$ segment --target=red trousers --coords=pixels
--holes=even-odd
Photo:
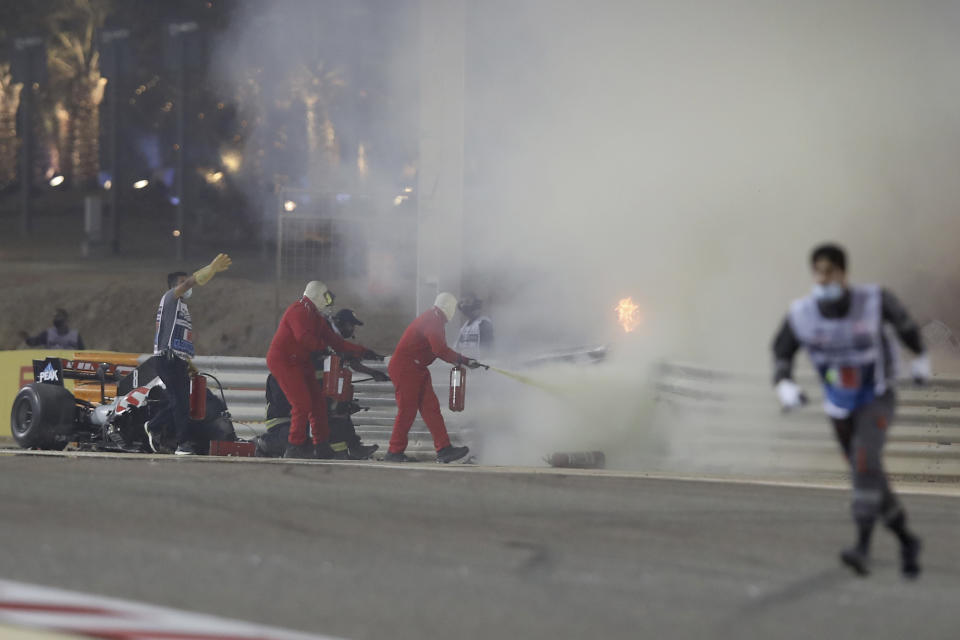
[[[419,410],[431,434],[437,451],[451,444],[441,412],[439,402],[433,388],[429,371],[425,367],[405,368],[389,366],[388,370],[394,386],[398,408],[388,450],[393,453],[403,453],[408,445],[408,434]]]
[[[303,444],[307,439],[307,425],[309,420],[314,443],[319,444],[328,440],[329,431],[326,400],[323,396],[321,382],[317,380],[315,370],[312,365],[293,362],[268,362],[268,366],[291,405],[291,418],[288,442],[292,444]]]

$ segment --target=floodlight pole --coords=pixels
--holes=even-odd
[[[176,79],[177,89],[176,112],[176,149],[175,192],[177,200],[176,228],[180,233],[175,237],[176,257],[178,262],[184,258],[185,228],[185,178],[184,174],[185,166],[185,109],[186,95],[185,86],[186,64],[186,47],[185,34],[196,31],[199,25],[195,22],[188,22],[172,23],[168,25],[170,38],[175,41],[176,53]]]
[[[45,46],[43,38],[37,36],[14,38],[14,47],[17,52],[22,52],[23,60],[21,65],[24,88],[21,93],[20,118],[21,153],[20,183],[21,189],[21,203],[20,232],[22,237],[28,236],[32,228],[30,207],[31,197],[32,171],[32,147],[33,143],[32,120],[34,84],[40,81],[34,72],[34,55]]]
[[[101,41],[104,47],[112,47],[113,77],[109,78],[107,87],[109,98],[110,117],[109,122],[109,154],[111,170],[110,175],[111,183],[108,196],[111,219],[111,250],[115,255],[119,250],[119,193],[123,180],[119,158],[119,147],[118,134],[120,114],[118,107],[118,98],[121,88],[121,81],[123,65],[119,58],[121,54],[119,42],[129,38],[130,32],[126,29],[104,30],[101,34]]]
[[[29,82],[24,83],[25,87],[21,94],[20,114],[21,118],[21,150],[20,158],[21,162],[20,175],[21,206],[20,227],[21,236],[25,237],[29,235],[31,228],[30,202],[31,200],[32,166],[32,99],[33,93],[32,84],[32,78],[28,78]]]

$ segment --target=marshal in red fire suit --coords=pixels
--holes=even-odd
[[[432,307],[416,318],[403,334],[388,364],[388,372],[394,384],[398,409],[389,445],[389,453],[401,453],[405,451],[408,441],[408,434],[419,410],[431,434],[437,451],[451,445],[437,397],[433,389],[430,372],[427,367],[437,358],[453,364],[470,360],[448,347],[446,342],[445,329],[446,320],[442,311],[436,307]]]
[[[267,364],[291,405],[291,422],[288,442],[297,446],[304,443],[307,437],[306,427],[309,418],[314,443],[319,444],[327,441],[329,434],[327,415],[327,405],[311,359],[311,354],[328,348],[345,355],[363,356],[369,351],[363,346],[347,342],[334,332],[328,321],[308,298],[302,297],[285,311],[267,354]]]

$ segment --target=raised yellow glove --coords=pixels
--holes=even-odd
[[[228,255],[222,253],[217,255],[215,259],[208,265],[194,272],[193,277],[198,285],[204,285],[212,279],[215,274],[227,270],[233,262]]]

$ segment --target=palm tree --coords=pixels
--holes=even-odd
[[[100,61],[96,38],[97,29],[102,26],[112,4],[109,0],[63,0],[51,16],[54,25],[53,42],[49,50],[49,62],[52,84],[59,85],[59,95],[63,96],[63,107],[69,115],[65,123],[66,131],[60,152],[61,166],[64,172],[71,171],[74,184],[84,186],[95,181],[99,172],[99,107],[102,102],[107,81],[100,73]]]
[[[290,86],[293,94],[302,101],[305,107],[305,127],[308,143],[309,165],[313,171],[318,168],[333,169],[339,165],[340,157],[339,142],[336,131],[330,116],[330,108],[346,83],[341,69],[328,69],[321,60],[312,64],[301,64],[291,73]]]
[[[7,186],[17,180],[17,162],[19,146],[19,140],[17,136],[17,129],[16,116],[19,105],[23,84],[13,82],[10,64],[0,64],[0,188]]]

